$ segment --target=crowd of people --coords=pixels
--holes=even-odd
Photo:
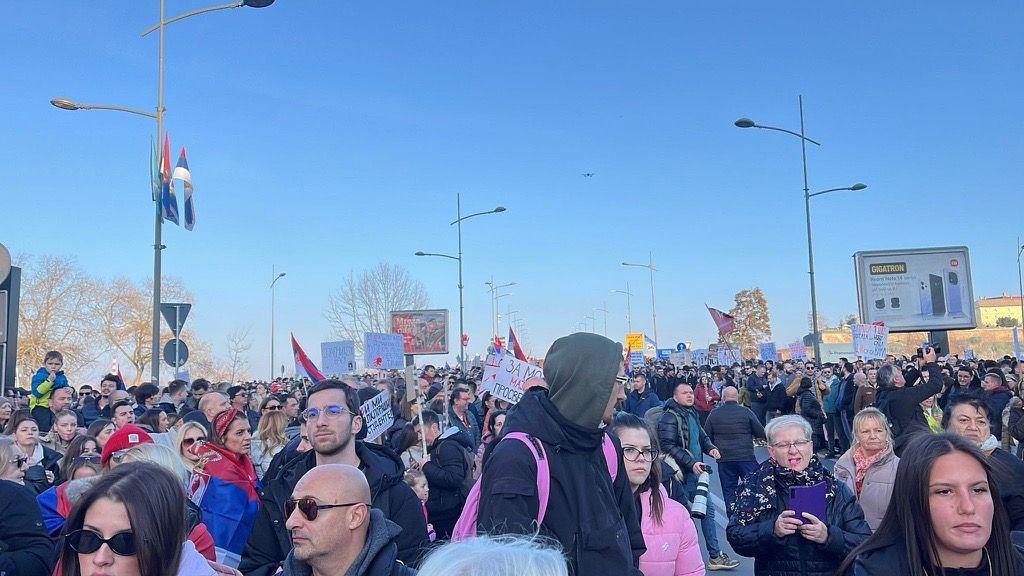
[[[912,357],[836,363],[749,361],[727,367],[624,362],[622,346],[596,334],[580,333],[557,339],[543,359],[543,377],[529,380],[515,405],[484,390],[482,369],[424,367],[412,391],[396,372],[322,380],[278,379],[272,382],[212,383],[203,379],[126,387],[119,376],[110,373],[94,384],[67,381],[60,352],[48,352],[28,389],[7,389],[0,406],[0,574],[285,575],[688,575],[739,567],[718,538],[717,507],[707,497],[713,460],[728,518],[725,539],[734,554],[754,558],[755,575],[914,574],[1024,575],[1024,556],[1014,543],[1024,537],[1023,363],[1012,359],[970,361],[924,348]],[[360,405],[383,392],[390,395],[394,424],[377,438],[369,438]]]

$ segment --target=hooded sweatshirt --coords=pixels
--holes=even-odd
[[[416,573],[402,564],[397,560],[397,546],[395,539],[401,531],[400,527],[387,519],[379,509],[371,508],[365,543],[360,553],[344,573],[344,576],[411,576]],[[308,564],[295,558],[293,549],[288,555],[283,566],[283,576],[312,576],[313,570]],[[339,570],[334,574],[343,575]]]
[[[577,333],[557,339],[546,354],[544,366],[544,376],[549,388],[549,399],[566,419],[584,428],[595,429],[599,427],[620,367],[622,363],[622,345],[600,335],[585,333]]]

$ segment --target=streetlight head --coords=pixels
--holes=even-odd
[[[280,273],[278,277],[280,278],[281,277],[285,277],[287,273],[283,272],[281,273]]]
[[[427,255],[425,253],[421,251],[418,251],[414,253],[416,254],[414,255],[419,256],[423,256]]]
[[[275,0],[243,0],[242,5],[249,7],[258,8],[262,8],[267,7],[274,3]]]
[[[748,128],[756,126],[755,122],[748,118],[740,118],[734,122],[735,126],[742,128]]]
[[[61,109],[74,111],[80,109],[79,105],[70,100],[66,99],[59,98],[57,99],[52,99],[50,102],[52,105]]]
[[[855,191],[857,191],[862,190],[867,188],[867,185],[866,185],[862,183],[857,183],[852,186],[851,186],[850,190]]]
[[[506,208],[502,206],[498,206],[491,212],[498,213],[506,211]]]

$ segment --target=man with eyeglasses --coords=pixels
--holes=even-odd
[[[714,445],[719,449],[721,456],[718,460],[718,474],[726,507],[728,511],[734,500],[739,479],[755,469],[758,465],[753,448],[754,438],[766,440],[764,427],[752,410],[739,404],[737,388],[729,386],[723,389],[723,402],[708,415],[704,428],[706,433]]]
[[[310,470],[326,464],[345,464],[356,467],[363,472],[373,495],[372,506],[382,512],[384,516],[402,528],[397,538],[398,558],[409,565],[414,565],[429,542],[421,503],[412,490],[403,480],[404,467],[399,457],[386,447],[360,441],[355,438],[364,425],[359,409],[358,396],[350,386],[338,380],[328,379],[315,384],[308,392],[307,407],[303,413],[312,450],[285,462],[273,478],[267,477],[261,495],[261,504],[238,569],[248,576],[269,576],[275,573],[292,548],[292,541],[285,526],[287,518],[285,505],[302,477]]]

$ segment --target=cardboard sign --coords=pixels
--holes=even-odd
[[[779,358],[776,346],[774,342],[758,343],[760,357],[762,361],[768,361],[779,362]]]
[[[737,349],[724,348],[717,351],[718,361],[719,365],[724,366],[730,366],[736,363],[742,363],[741,352]]]
[[[713,353],[708,349],[697,349],[691,351],[693,362],[698,366],[715,366],[719,365],[717,350]]]
[[[365,427],[367,432],[366,437],[367,442],[375,439],[385,432],[394,422],[394,416],[391,408],[390,395],[386,392],[381,392],[361,404],[360,411],[363,417]]]
[[[355,371],[355,350],[353,341],[339,341],[335,342],[321,342],[321,366],[323,374],[328,375],[336,375],[349,374]]]
[[[806,353],[806,348],[804,344],[799,342],[794,342],[796,343],[792,343],[788,346],[792,360],[800,360],[805,361],[809,359]]]
[[[626,348],[632,351],[643,350],[644,346],[644,333],[631,333],[626,335],[625,339],[626,341]]]
[[[645,359],[643,350],[633,350],[630,352],[630,356],[629,360],[631,369],[634,368],[643,367],[645,364]]]
[[[518,403],[526,389],[526,382],[532,378],[543,378],[543,368],[516,359],[512,354],[507,354],[502,351],[498,351],[488,356],[485,362],[481,389],[513,404]]]
[[[365,353],[364,357],[367,368],[380,369],[404,369],[404,342],[402,334],[365,333]]]
[[[670,355],[670,362],[675,365],[679,366],[688,364],[692,362],[692,355],[690,350],[685,350],[681,351],[673,351]]]
[[[671,349],[657,349],[657,359],[663,361],[670,360],[671,354],[674,351]]]
[[[869,324],[853,324],[851,326],[853,341],[854,355],[866,360],[873,359],[884,359],[887,354],[889,329],[885,326],[881,326]]]

